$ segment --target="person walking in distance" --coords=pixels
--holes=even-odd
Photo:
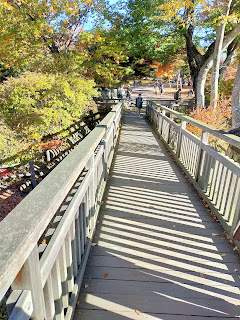
[[[130,104],[131,98],[131,96],[132,90],[130,86],[131,85],[128,85],[126,90],[127,94],[126,92],[126,98]]]
[[[143,99],[140,93],[139,95],[136,99],[137,116],[138,114],[140,117],[141,110],[143,103]]]

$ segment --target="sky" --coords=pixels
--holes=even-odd
[[[92,29],[94,25],[94,18],[89,17],[87,22],[84,24],[83,28],[88,31]],[[118,4],[116,3],[120,0],[108,0],[109,4],[111,5]]]

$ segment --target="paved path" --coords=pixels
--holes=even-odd
[[[160,141],[156,138],[144,116],[139,117],[130,112],[125,115],[119,145],[100,214],[99,221],[90,255],[74,320],[108,320],[147,319],[180,320],[235,319],[235,315],[240,315],[240,278],[240,258],[227,241],[220,226],[212,221],[208,211],[202,204],[198,195]]]

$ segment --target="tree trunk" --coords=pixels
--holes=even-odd
[[[240,128],[240,64],[239,62],[238,70],[235,78],[234,83],[233,89],[231,102],[232,108],[232,127],[233,129]]]
[[[238,48],[239,44],[239,42],[237,38],[228,46],[227,50],[227,54],[226,58],[221,67],[219,73],[219,81],[220,83],[225,75],[226,71],[230,64],[231,60],[233,57],[237,48]]]
[[[219,25],[216,31],[216,38],[214,50],[213,61],[212,73],[211,88],[210,105],[215,108],[217,106],[218,100],[218,90],[219,74],[220,62],[220,58],[222,51],[223,42],[225,30],[225,27],[226,23],[224,22],[220,25]],[[224,16],[228,16],[229,14],[231,4],[232,0],[228,0],[225,7],[224,8]]]
[[[220,62],[220,58],[222,50],[222,45],[224,36],[225,28],[225,24],[222,24],[217,28],[216,33],[216,38],[214,51],[213,64],[212,70],[211,87],[210,101],[210,105],[215,108],[217,106],[218,100],[218,90],[219,74]]]
[[[213,61],[213,59],[208,59],[203,65],[200,70],[198,74],[197,81],[197,91],[195,92],[196,100],[196,107],[199,108],[205,108],[205,86],[207,75],[212,65]]]
[[[211,46],[210,46],[207,52],[203,57],[202,55],[202,61],[201,66],[199,69],[195,68],[191,68],[191,65],[189,65],[191,71],[191,75],[194,74],[194,78],[193,76],[192,79],[194,82],[194,89],[196,100],[196,107],[205,107],[205,95],[204,91],[206,79],[208,72],[212,66],[213,60],[213,54],[214,53],[209,50]],[[223,41],[222,51],[224,51],[238,35],[240,31],[240,22],[234,29],[227,34]]]

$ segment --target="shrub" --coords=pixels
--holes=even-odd
[[[0,86],[0,95],[1,115],[4,122],[11,130],[22,135],[23,140],[37,140],[44,135],[53,133],[68,126],[74,121],[79,119],[86,111],[95,107],[93,97],[98,95],[97,90],[94,88],[95,84],[93,80],[86,80],[77,74],[48,74],[32,72],[26,72],[17,78],[10,78]]]
[[[216,128],[217,129],[221,129],[225,131],[227,131],[231,129],[231,106],[229,101],[223,101],[219,102],[216,108],[210,107],[202,109],[200,108],[195,109],[190,115],[195,119],[210,125]],[[200,137],[201,137],[202,130],[198,128],[191,125],[187,126],[188,131],[189,131]],[[209,142],[212,146],[217,147],[222,142],[218,138],[211,135],[209,137]]]

